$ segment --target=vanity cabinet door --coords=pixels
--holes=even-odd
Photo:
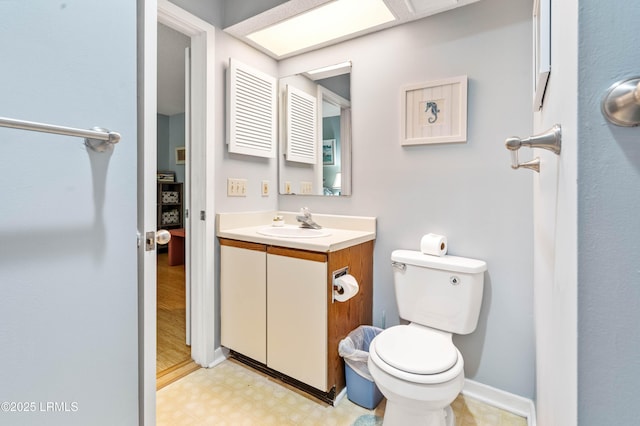
[[[267,366],[323,391],[328,391],[327,381],[327,256],[323,253],[312,253],[269,246],[267,257]]]
[[[221,241],[221,266],[220,270],[221,276],[220,300],[221,318],[221,344],[226,347],[262,363],[266,363],[266,246],[258,244],[227,241]]]

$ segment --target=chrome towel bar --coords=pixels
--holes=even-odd
[[[110,131],[106,129],[96,127],[90,130],[72,128],[61,126],[0,117],[0,127],[4,127],[25,130],[64,135],[85,138],[85,145],[94,151],[103,152],[111,148],[120,141],[121,136],[119,133]]]

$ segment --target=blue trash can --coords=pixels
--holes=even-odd
[[[356,404],[368,409],[374,409],[380,402],[383,396],[376,385],[368,369],[369,347],[372,340],[384,330],[373,326],[361,325],[350,333],[346,338],[341,340],[339,344],[339,353],[343,358],[345,362],[345,374],[348,399]]]

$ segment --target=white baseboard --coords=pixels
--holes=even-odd
[[[338,394],[334,400],[333,405],[333,406],[337,406],[340,402],[347,394],[347,390],[346,385]]]
[[[218,348],[214,350],[214,360],[210,364],[205,367],[207,368],[212,368],[226,360],[228,356],[228,349],[222,348],[223,347],[218,347]]]
[[[528,426],[536,426],[535,406],[532,400],[468,379],[466,378],[462,394],[487,404],[510,412],[523,417],[527,419]]]

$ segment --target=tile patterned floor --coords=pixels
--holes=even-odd
[[[285,386],[232,360],[228,360],[211,369],[200,369],[158,391],[157,396],[157,426],[206,425],[222,426],[227,425],[267,426],[272,425],[311,425],[380,426],[384,415],[385,400],[374,410],[368,410],[352,403],[345,396],[335,408],[319,402]],[[452,405],[456,416],[456,426],[527,426],[526,419],[481,403],[472,399],[459,396]]]

